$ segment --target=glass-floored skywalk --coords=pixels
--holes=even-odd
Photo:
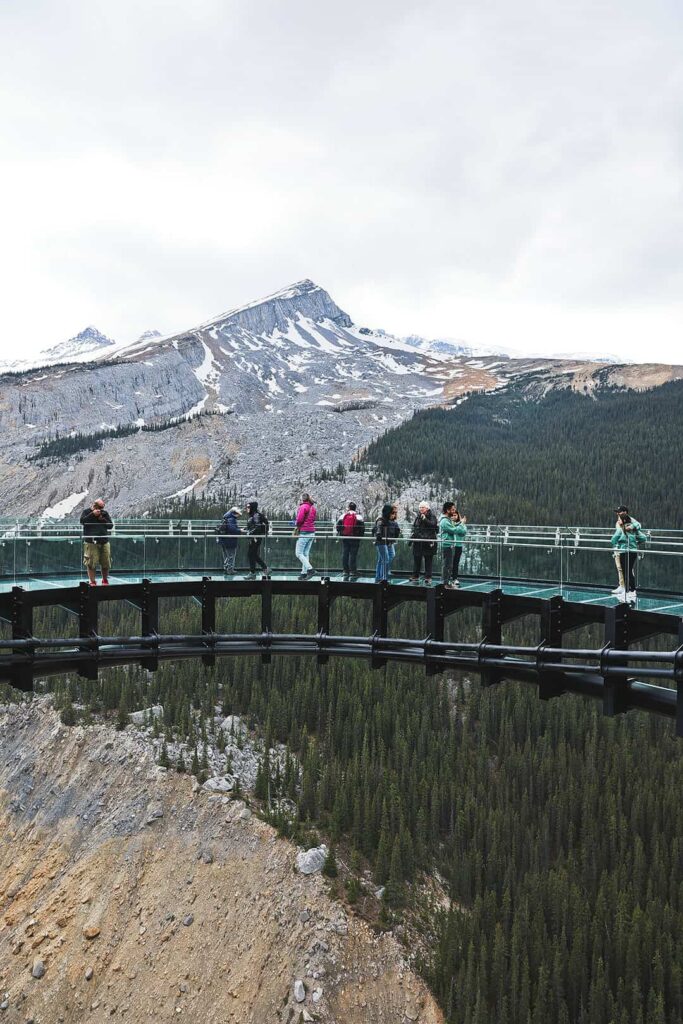
[[[612,529],[580,527],[498,526],[470,524],[460,566],[460,590],[490,591],[500,589],[507,594],[547,599],[558,595],[571,602],[609,606],[621,601],[610,592],[617,586],[617,571],[609,541]],[[204,578],[241,580],[248,578],[247,536],[238,538],[235,572],[227,577],[223,570],[223,557],[215,522],[204,520],[117,520],[110,539],[112,554],[111,587],[140,582],[144,577],[161,583]],[[84,568],[81,529],[77,521],[53,522],[36,520],[0,519],[0,594],[18,585],[26,590],[68,588],[88,579]],[[638,557],[637,609],[683,617],[683,531],[647,530],[648,544]],[[296,559],[292,523],[271,523],[271,533],[262,539],[260,554],[274,579],[298,580],[301,567]],[[341,539],[335,535],[332,522],[319,522],[310,558],[318,579],[343,580]],[[413,554],[409,541],[410,525],[404,522],[391,569],[390,585],[400,587],[411,586]],[[355,582],[369,585],[375,581],[375,548],[370,535],[359,539]],[[431,586],[441,583],[441,555],[436,551]]]

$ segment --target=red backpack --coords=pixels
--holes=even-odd
[[[356,535],[356,528],[357,516],[355,512],[349,511],[344,516],[342,522],[342,535],[347,537]]]

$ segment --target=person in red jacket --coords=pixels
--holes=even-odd
[[[358,512],[356,503],[352,501],[348,503],[346,511],[341,514],[336,523],[336,531],[342,540],[342,559],[343,577],[346,581],[357,578],[357,561],[360,539],[365,533],[365,524],[362,514]]]
[[[298,537],[295,550],[296,557],[301,563],[303,569],[298,579],[303,580],[311,578],[315,573],[309,558],[310,551],[315,538],[315,525],[317,512],[314,501],[308,493],[304,493],[296,515],[295,528],[294,534]]]

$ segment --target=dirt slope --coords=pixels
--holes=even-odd
[[[410,971],[393,936],[377,936],[326,895],[324,879],[295,871],[295,849],[252,815],[242,802],[194,791],[191,779],[157,769],[143,740],[135,732],[117,733],[105,726],[69,729],[61,725],[48,701],[40,699],[30,707],[0,707],[0,1022],[50,1024],[121,1019],[134,1022],[182,1020],[206,1024],[318,1021],[354,1024],[381,1022],[440,1024],[442,1017],[421,981]]]

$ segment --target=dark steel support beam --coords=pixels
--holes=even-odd
[[[159,634],[159,599],[149,578],[144,578],[141,585],[140,609],[141,613],[141,632],[143,636],[154,636]],[[157,655],[153,654],[141,659],[141,664],[147,671],[154,671],[158,669],[159,660]]]
[[[484,595],[482,606],[482,642],[496,644],[502,644],[502,611],[503,591],[499,589]],[[483,669],[481,673],[482,685],[487,686],[495,685],[503,680],[505,674],[499,669]]]
[[[677,692],[676,715],[676,735],[683,738],[683,619],[681,619],[679,626],[678,639],[681,646],[678,649],[674,663],[674,677],[676,684]]]
[[[427,592],[427,640],[443,642],[445,626],[445,589],[443,585],[439,585]],[[429,646],[425,645],[426,676],[431,676],[443,672],[443,667],[430,660],[429,653]]]
[[[385,638],[388,633],[389,587],[387,580],[374,584],[372,624],[374,638]],[[387,663],[387,659],[373,654],[371,660],[371,668],[376,669],[384,667]]]
[[[95,589],[86,582],[81,582],[79,586],[78,599],[79,637],[92,640],[92,657],[78,667],[78,675],[83,678],[91,680],[98,680],[98,659],[97,655],[98,647],[98,603]]]
[[[562,597],[556,596],[545,602],[541,611],[541,637],[537,659],[539,677],[538,694],[540,699],[547,700],[557,697],[566,692],[561,674],[547,670],[543,666],[543,647],[561,648],[563,638],[563,610],[564,602]]]
[[[201,606],[201,626],[202,634],[211,636],[216,633],[216,600],[214,591],[209,577],[202,577]],[[202,655],[202,664],[207,667],[213,667],[215,664],[215,653],[212,652]]]
[[[610,668],[626,665],[626,659],[620,659],[616,662],[602,658],[601,673],[604,679],[603,712],[606,716],[612,717],[628,710],[627,693],[627,680],[621,677],[610,675]],[[616,606],[607,608],[605,614],[605,650],[620,650],[627,651],[629,643],[629,627],[630,609],[627,602]]]
[[[261,631],[264,637],[266,644],[273,631],[273,617],[272,606],[273,586],[271,578],[263,578],[261,585]],[[261,658],[263,664],[271,664],[271,655],[268,646],[264,645]]]
[[[33,634],[33,608],[29,593],[19,586],[13,586],[11,594],[11,617],[12,639],[22,640],[31,638]],[[32,691],[34,671],[33,664],[33,655],[30,651],[25,657],[12,671],[12,685],[19,690],[26,692]]]
[[[323,577],[318,591],[317,614],[317,632],[319,643],[324,641],[330,633],[330,613],[332,600],[329,577]],[[317,658],[318,665],[326,664],[329,660],[329,655],[325,653],[318,653]]]

